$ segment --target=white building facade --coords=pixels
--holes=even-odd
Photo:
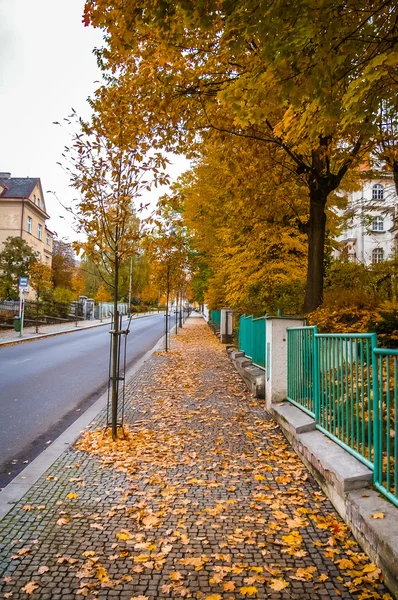
[[[347,208],[344,213],[347,217],[347,222],[345,228],[337,239],[340,248],[335,253],[336,257],[344,258],[369,265],[393,258],[397,251],[398,200],[392,175],[386,173],[377,178],[364,182],[362,189],[349,194],[349,200]]]

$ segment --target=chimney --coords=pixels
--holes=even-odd
[[[0,172],[0,179],[9,179],[11,175],[11,173],[9,172]]]

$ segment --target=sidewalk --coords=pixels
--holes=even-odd
[[[75,321],[49,325],[39,325],[39,333],[37,334],[34,326],[24,327],[23,330],[23,336],[20,338],[20,334],[12,329],[6,330],[0,330],[0,345],[3,343],[8,343],[26,341],[30,339],[39,338],[48,335],[52,335],[76,331],[88,328],[98,327],[102,325],[109,325],[111,321],[111,317],[106,317],[102,322],[98,319],[88,320],[79,320],[76,327]],[[147,316],[153,313],[138,313],[133,315],[133,320],[142,316]],[[129,319],[126,315],[124,318]],[[157,314],[155,311],[153,314]]]
[[[392,598],[379,580],[379,572],[355,543],[347,528],[285,440],[275,423],[266,417],[263,404],[250,396],[228,359],[224,349],[201,318],[190,318],[179,336],[173,336],[171,353],[157,352],[128,384],[126,415],[126,438],[115,444],[97,428],[104,427],[104,410],[76,445],[62,455],[0,523],[0,598],[50,600],[98,599],[143,600],[194,598],[209,600],[230,600],[248,597],[291,600]]]

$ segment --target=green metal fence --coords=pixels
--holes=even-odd
[[[262,368],[265,369],[266,361],[266,317],[254,318],[252,315],[248,316],[243,315],[240,317],[239,332],[239,350],[243,351],[247,357],[252,359],[253,364]]]
[[[377,375],[374,379],[377,384],[374,391],[374,447],[374,479],[375,485],[389,500],[398,506],[398,393],[397,389],[398,381],[398,350],[375,348],[374,353],[375,364],[374,368]]]
[[[318,427],[327,435],[336,441],[372,469],[373,457],[372,404],[373,400],[372,375],[372,350],[377,344],[377,334],[315,334],[319,364],[319,401],[315,411],[315,415]]]
[[[312,416],[315,416],[315,399],[313,375],[314,370],[315,350],[315,335],[317,331],[317,327],[304,327],[300,328],[292,328],[287,330],[288,340],[288,373],[287,392],[288,400]]]
[[[375,486],[398,507],[398,350],[382,349],[377,348],[377,334],[318,334],[315,327],[288,328],[288,400],[313,416],[319,429],[346,449],[373,470]]]
[[[211,315],[210,317],[212,322],[219,327],[220,327],[220,325],[221,311],[215,310],[211,310]]]

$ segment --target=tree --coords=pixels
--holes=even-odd
[[[113,301],[112,374],[112,437],[117,438],[118,380],[118,339],[119,333],[118,303],[120,291],[120,271],[122,264],[135,252],[139,230],[139,222],[135,212],[134,202],[138,200],[142,191],[151,189],[152,184],[157,185],[167,183],[168,179],[163,172],[167,160],[158,152],[150,152],[147,141],[135,127],[135,116],[125,99],[119,96],[112,106],[104,102],[101,107],[103,115],[94,112],[89,123],[77,118],[74,112],[70,120],[80,128],[73,138],[73,145],[65,151],[64,160],[68,162],[66,166],[73,187],[80,192],[81,197],[75,211],[79,231],[85,235],[87,241],[75,244],[76,249],[82,252],[96,264],[106,273],[106,282],[112,291]]]
[[[38,325],[40,302],[43,295],[49,294],[53,285],[53,269],[37,260],[31,264],[29,268],[29,280],[30,284],[36,292],[36,333],[38,333]]]
[[[201,278],[200,285],[207,303],[212,308],[228,305],[243,313],[249,311],[263,314],[274,310],[277,295],[279,299],[278,308],[291,310],[291,299],[300,287],[299,299],[303,299],[302,289],[305,279],[305,258],[307,249],[305,235],[297,231],[296,221],[306,220],[308,210],[305,187],[289,168],[289,164],[279,150],[243,139],[237,142],[227,135],[224,139],[210,135],[202,146],[202,155],[190,172],[182,176],[173,188],[176,202],[180,202],[184,223],[191,235],[191,244],[198,254],[195,262]],[[294,312],[300,310],[300,306],[296,300]],[[192,283],[194,289],[196,276],[193,270]],[[207,281],[203,281],[203,273],[207,273]],[[283,304],[279,290],[283,290]],[[288,301],[290,285],[292,291]]]
[[[331,195],[340,185],[346,174],[369,148],[366,144],[373,132],[374,112],[360,119],[349,119],[350,105],[344,102],[354,79],[360,81],[364,70],[362,59],[365,54],[369,60],[385,51],[385,44],[372,44],[385,20],[391,22],[391,2],[379,2],[369,9],[368,3],[349,2],[343,5],[331,1],[286,3],[282,0],[254,5],[250,0],[232,4],[221,0],[191,4],[176,0],[161,5],[133,0],[118,4],[103,0],[93,0],[86,4],[85,19],[106,30],[108,46],[98,55],[102,66],[111,73],[107,85],[98,91],[98,101],[129,92],[132,103],[137,102],[137,110],[142,116],[143,126],[154,143],[178,151],[195,153],[203,131],[208,129],[277,146],[288,156],[308,190],[308,219],[300,228],[308,237],[308,259],[305,310],[311,310],[321,303],[323,289],[326,206]]]
[[[96,302],[109,302],[112,300],[112,296],[105,287],[103,283],[101,283],[96,294],[95,299]]]
[[[72,278],[75,268],[75,256],[72,243],[69,242],[64,239],[59,239],[55,238],[53,242],[52,265],[55,288],[62,288],[71,289]]]
[[[18,289],[18,279],[19,277],[28,275],[30,267],[37,259],[36,253],[31,248],[26,241],[19,237],[15,237],[9,236],[4,243],[3,248],[0,253],[0,296],[8,300],[17,300],[19,296]]]
[[[53,286],[53,270],[48,266],[36,260],[30,265],[29,270],[29,282],[31,286],[35,289],[37,301],[39,301],[43,294],[50,291]]]
[[[151,261],[152,279],[159,291],[160,295],[166,295],[166,352],[168,348],[168,332],[169,304],[173,296],[176,298],[176,307],[179,299],[181,305],[190,269],[189,262],[189,247],[185,231],[180,218],[170,208],[166,196],[163,200],[163,217],[145,240],[148,253]]]

